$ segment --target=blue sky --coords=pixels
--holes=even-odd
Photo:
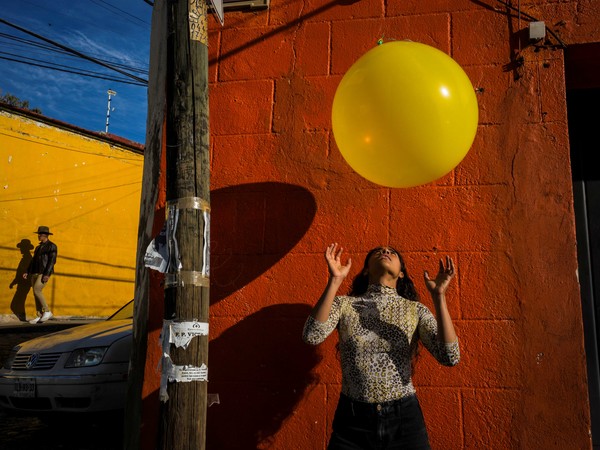
[[[94,72],[94,76],[122,79],[132,83],[139,82],[102,66],[68,54],[44,41],[0,22],[0,94],[10,94],[29,102],[29,108],[39,108],[45,116],[63,121],[91,131],[105,132],[109,89],[117,93],[111,99],[109,133],[141,143],[145,143],[145,130],[147,110],[147,87],[110,80],[96,78],[39,67],[33,64],[48,65],[69,71]],[[0,18],[88,56],[105,62],[144,80],[148,80],[149,53],[152,7],[143,0],[2,0]],[[27,63],[10,61],[5,58],[22,60]]]

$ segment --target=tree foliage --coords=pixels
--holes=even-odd
[[[30,108],[28,100],[22,100],[15,96],[9,93],[2,93],[0,89],[0,101],[9,105],[24,109],[40,114],[43,112],[38,108]]]

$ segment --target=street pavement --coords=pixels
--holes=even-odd
[[[82,417],[82,413],[75,417],[54,418],[60,423],[48,422],[34,416],[14,416],[0,409],[0,449],[5,450],[118,450],[123,448],[122,439],[122,418],[118,419],[112,415],[99,416],[92,418]]]
[[[122,417],[114,414],[90,416],[82,414],[71,416],[52,416],[42,417],[22,415],[17,415],[0,408],[0,449],[5,450],[114,450],[122,449]],[[0,364],[3,364],[11,349],[19,343],[33,338],[75,326],[94,322],[101,319],[71,318],[63,318],[51,319],[46,323],[33,325],[3,316],[0,320]]]

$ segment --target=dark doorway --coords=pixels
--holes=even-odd
[[[592,425],[592,440],[594,449],[600,449],[600,365],[599,361],[600,313],[600,166],[597,162],[600,140],[598,132],[600,125],[600,43],[569,46],[565,52],[565,64],[567,95],[567,106],[570,142],[578,257],[582,307],[587,362],[588,384]]]

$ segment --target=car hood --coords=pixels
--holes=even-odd
[[[132,319],[127,320],[107,320],[96,323],[74,327],[39,337],[19,344],[20,352],[66,352],[74,350],[78,348],[87,348],[99,346],[108,346],[117,340],[132,334]]]

